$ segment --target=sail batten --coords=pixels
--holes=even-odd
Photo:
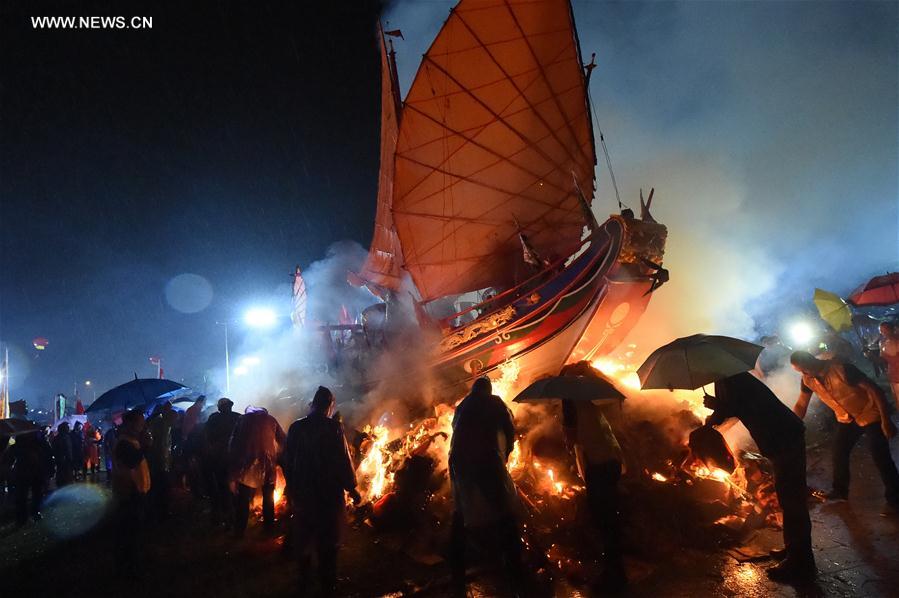
[[[405,101],[396,147],[392,215],[403,254],[403,267],[409,272],[423,300],[489,287],[506,287],[514,284],[515,260],[521,260],[518,234],[523,226],[537,252],[550,256],[571,246],[585,224],[582,203],[571,180],[594,181],[594,151],[584,78],[568,0],[462,0],[454,9],[423,59]],[[592,201],[592,185],[584,186],[591,192],[586,201]]]

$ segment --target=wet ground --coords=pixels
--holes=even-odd
[[[243,541],[234,540],[226,530],[210,525],[206,504],[195,504],[181,494],[174,503],[172,517],[151,523],[145,537],[141,579],[118,581],[112,575],[111,535],[104,516],[110,497],[103,483],[79,483],[55,493],[46,503],[43,520],[18,529],[6,520],[0,530],[0,582],[3,596],[292,596],[296,582],[296,570],[284,547],[284,528],[268,535],[254,522]],[[849,503],[817,504],[812,508],[814,543],[820,573],[815,584],[800,588],[773,584],[764,573],[771,560],[750,561],[730,547],[698,549],[684,546],[668,551],[663,558],[648,559],[632,553],[627,562],[631,583],[626,595],[659,597],[734,596],[760,597],[777,596],[896,596],[899,585],[899,518],[881,516],[882,487],[863,445],[853,454],[853,484]],[[438,523],[434,534],[391,535],[377,534],[363,523],[350,531],[340,566],[340,593],[347,596],[449,596],[448,568],[440,558],[440,546],[446,532]],[[589,596],[582,583],[557,574],[556,579],[544,578],[533,586],[534,593],[561,596]],[[471,570],[470,596],[497,596],[505,594],[503,580],[488,568]],[[826,489],[829,478],[829,456],[826,450],[812,450],[809,455],[810,485]],[[763,529],[750,538],[746,552],[765,550],[780,543],[779,531]]]

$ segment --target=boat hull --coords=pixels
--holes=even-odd
[[[478,377],[486,375],[496,380],[507,373],[515,374],[513,388],[521,388],[543,376],[556,375],[565,363],[595,358],[609,353],[621,343],[643,314],[651,298],[652,280],[647,268],[638,263],[630,243],[629,224],[619,218],[611,218],[602,225],[590,244],[595,244],[535,293],[541,300],[530,309],[514,301],[508,308],[514,316],[480,319],[444,338],[433,368],[445,386],[460,390]],[[651,257],[660,261],[661,256],[656,252]],[[510,369],[505,369],[512,361],[515,365]]]

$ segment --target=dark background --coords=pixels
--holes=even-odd
[[[189,378],[219,364],[223,335],[215,320],[237,317],[248,301],[284,291],[294,264],[308,265],[336,240],[351,239],[367,246],[371,232],[377,182],[379,75],[376,23],[381,7],[376,0],[344,2],[174,3],[154,6],[125,3],[2,3],[0,106],[0,339],[11,347],[13,397],[49,405],[51,392],[72,392],[75,382],[91,379],[100,391],[137,374],[156,374],[147,357],[161,354],[167,377]],[[152,30],[33,30],[30,15],[133,15],[153,17]],[[189,271],[209,280],[215,294],[208,308],[196,314],[182,314],[167,305],[163,289],[171,278]],[[38,352],[31,345],[35,336],[49,339],[47,350]]]

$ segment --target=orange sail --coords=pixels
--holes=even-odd
[[[513,286],[516,260],[522,260],[518,232],[525,232],[536,250],[547,256],[560,255],[578,240],[586,222],[576,192],[576,180],[592,202],[595,157],[584,73],[568,0],[462,0],[455,8],[425,56],[404,103],[396,150],[392,217],[404,256],[404,268],[410,273],[424,301],[451,294],[491,287]]]
[[[394,153],[396,148],[400,110],[396,85],[396,74],[388,57],[383,31],[379,28],[379,37],[381,48],[382,97],[381,102],[381,138],[379,183],[374,234],[367,259],[358,275],[361,284],[369,284],[392,290],[398,289],[401,281],[402,252],[395,230],[392,213],[392,199],[394,187]],[[351,282],[355,282],[355,278],[351,276]]]

